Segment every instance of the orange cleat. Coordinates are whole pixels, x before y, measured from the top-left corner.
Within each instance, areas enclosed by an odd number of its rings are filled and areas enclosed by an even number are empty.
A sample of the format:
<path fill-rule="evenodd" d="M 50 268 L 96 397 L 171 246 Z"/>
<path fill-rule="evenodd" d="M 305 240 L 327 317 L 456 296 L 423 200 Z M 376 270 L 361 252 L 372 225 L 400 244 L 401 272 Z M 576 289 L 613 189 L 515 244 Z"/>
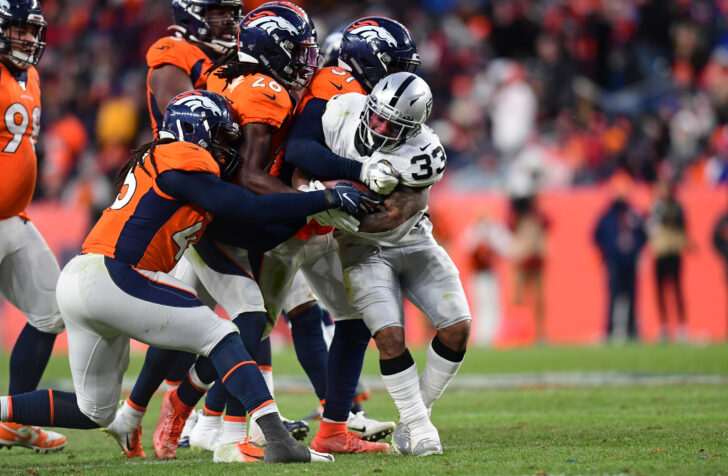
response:
<path fill-rule="evenodd" d="M 15 423 L 5 422 L 0 422 L 0 447 L 6 446 L 10 448 L 17 446 L 28 448 L 40 453 L 54 452 L 62 450 L 65 446 L 67 442 L 66 437 L 56 432 L 44 430 L 38 427 L 32 426 L 27 426 Z"/>
<path fill-rule="evenodd" d="M 390 444 L 373 442 L 362 440 L 360 436 L 347 430 L 346 432 L 328 436 L 323 436 L 319 431 L 311 443 L 311 449 L 319 452 L 340 454 L 341 453 L 390 453 Z"/>
<path fill-rule="evenodd" d="M 182 403 L 177 396 L 176 389 L 172 389 L 164 395 L 163 401 L 159 418 L 153 434 L 153 443 L 156 455 L 160 460 L 172 459 L 175 457 L 182 431 L 187 419 L 193 408 Z"/>

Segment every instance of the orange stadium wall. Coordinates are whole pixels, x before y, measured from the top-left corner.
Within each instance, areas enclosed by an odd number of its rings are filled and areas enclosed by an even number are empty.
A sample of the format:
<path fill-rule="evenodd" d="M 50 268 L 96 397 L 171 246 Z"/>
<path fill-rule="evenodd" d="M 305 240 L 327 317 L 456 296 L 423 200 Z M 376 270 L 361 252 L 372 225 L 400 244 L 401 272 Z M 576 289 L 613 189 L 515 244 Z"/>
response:
<path fill-rule="evenodd" d="M 587 188 L 543 194 L 538 204 L 550 222 L 545 270 L 546 318 L 546 339 L 553 344 L 585 345 L 599 342 L 602 338 L 608 300 L 605 275 L 598 253 L 592 243 L 592 231 L 597 218 L 610 202 L 610 191 L 605 188 Z M 690 339 L 701 341 L 723 340 L 728 332 L 728 304 L 723 264 L 713 249 L 711 241 L 713 226 L 728 204 L 724 190 L 711 188 L 681 188 L 678 196 L 684 206 L 691 244 L 684 261 L 683 281 Z M 507 213 L 507 202 L 502 196 L 485 194 L 455 194 L 436 186 L 431 201 L 431 211 L 438 239 L 445 245 L 460 271 L 463 284 L 474 312 L 476 306 L 471 295 L 473 273 L 468 258 L 470 246 L 467 230 L 483 216 L 504 223 Z M 77 253 L 88 228 L 88 217 L 85 209 L 50 203 L 34 203 L 29 210 L 30 216 L 62 264 Z M 493 344 L 500 347 L 530 344 L 535 336 L 530 311 L 512 306 L 512 269 L 506 258 L 497 260 L 495 270 L 499 284 L 500 304 L 499 321 Z M 638 270 L 638 325 L 644 341 L 655 341 L 659 336 L 652 254 L 647 247 L 642 255 Z M 25 323 L 23 315 L 5 301 L 0 301 L 0 347 L 9 349 Z M 423 346 L 431 337 L 433 332 L 424 318 L 411 304 L 406 304 L 406 330 L 409 342 Z M 649 189 L 642 187 L 633 189 L 630 200 L 639 210 L 646 213 L 652 199 Z M 289 333 L 280 321 L 276 331 L 278 338 L 288 339 Z M 57 342 L 57 349 L 66 349 L 65 335 Z M 478 335 L 478 319 L 473 322 L 473 336 Z"/>
<path fill-rule="evenodd" d="M 547 193 L 539 198 L 539 207 L 550 222 L 548 234 L 544 275 L 546 303 L 546 337 L 548 342 L 556 344 L 587 344 L 599 342 L 603 338 L 608 300 L 606 277 L 600 256 L 592 241 L 592 232 L 598 218 L 612 200 L 612 193 L 606 186 Z M 698 341 L 723 340 L 728 332 L 728 307 L 723 263 L 712 246 L 712 234 L 715 223 L 728 207 L 727 193 L 721 189 L 702 187 L 683 187 L 677 195 L 684 208 L 691 246 L 684 256 L 683 281 L 689 338 Z M 438 237 L 444 242 L 457 266 L 472 309 L 476 309 L 470 291 L 473 275 L 468 256 L 471 247 L 467 231 L 482 216 L 505 223 L 508 204 L 502 196 L 475 194 L 456 194 L 434 190 L 431 209 Z M 495 267 L 500 289 L 501 314 L 494 344 L 500 346 L 529 344 L 535 337 L 531 313 L 512 306 L 512 269 L 506 259 L 499 259 Z M 659 337 L 653 256 L 648 246 L 643 250 L 638 267 L 637 310 L 638 329 L 644 341 L 656 341 Z M 630 192 L 630 202 L 642 213 L 647 214 L 653 197 L 648 187 L 636 187 Z M 414 337 L 427 333 L 419 329 L 407 329 Z M 475 318 L 472 335 L 476 336 L 479 323 Z"/>

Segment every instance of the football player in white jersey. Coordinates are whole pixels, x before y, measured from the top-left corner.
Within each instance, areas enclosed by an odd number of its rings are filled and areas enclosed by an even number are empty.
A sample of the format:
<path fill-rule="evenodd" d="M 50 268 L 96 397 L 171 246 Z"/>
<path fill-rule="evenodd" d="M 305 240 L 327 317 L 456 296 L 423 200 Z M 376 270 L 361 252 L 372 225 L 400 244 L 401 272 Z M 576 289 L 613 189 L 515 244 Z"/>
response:
<path fill-rule="evenodd" d="M 385 161 L 399 174 L 399 184 L 387 198 L 379 212 L 363 217 L 356 232 L 339 230 L 335 232 L 349 301 L 373 335 L 380 353 L 380 368 L 384 381 L 400 412 L 400 422 L 393 438 L 395 451 L 420 456 L 443 453 L 439 435 L 429 417 L 433 403 L 438 399 L 461 365 L 469 336 L 471 316 L 457 269 L 445 251 L 432 237 L 432 225 L 426 214 L 431 185 L 440 180 L 446 165 L 446 156 L 438 138 L 424 123 L 432 109 L 432 94 L 426 82 L 411 73 L 401 72 L 386 77 L 375 86 L 370 95 L 342 94 L 330 100 L 318 122 L 309 118 L 296 124 L 289 140 L 289 148 L 298 140 L 314 138 L 339 157 L 367 163 Z M 407 298 L 427 315 L 437 332 L 429 347 L 424 371 L 418 376 L 416 365 L 405 345 L 403 297 Z"/>

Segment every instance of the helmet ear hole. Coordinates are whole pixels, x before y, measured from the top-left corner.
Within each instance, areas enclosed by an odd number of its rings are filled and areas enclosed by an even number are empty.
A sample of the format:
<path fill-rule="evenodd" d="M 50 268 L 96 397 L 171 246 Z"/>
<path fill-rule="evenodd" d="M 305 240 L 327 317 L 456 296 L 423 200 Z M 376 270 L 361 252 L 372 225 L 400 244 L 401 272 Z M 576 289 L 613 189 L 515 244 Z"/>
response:
<path fill-rule="evenodd" d="M 185 122 L 183 124 L 183 129 L 186 134 L 192 134 L 194 131 L 194 127 L 191 123 Z"/>

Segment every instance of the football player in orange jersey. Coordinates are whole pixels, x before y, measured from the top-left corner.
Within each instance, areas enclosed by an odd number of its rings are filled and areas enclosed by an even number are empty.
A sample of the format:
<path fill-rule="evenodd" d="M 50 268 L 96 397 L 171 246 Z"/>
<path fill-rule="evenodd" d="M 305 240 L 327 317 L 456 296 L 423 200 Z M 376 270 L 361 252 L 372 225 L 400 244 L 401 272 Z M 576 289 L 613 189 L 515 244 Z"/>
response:
<path fill-rule="evenodd" d="M 415 42 L 407 29 L 396 21 L 383 17 L 364 17 L 356 20 L 344 28 L 339 49 L 338 67 L 331 66 L 320 69 L 315 75 L 297 111 L 298 116 L 288 141 L 285 160 L 307 173 L 317 177 L 346 178 L 364 183 L 375 192 L 384 195 L 390 193 L 399 182 L 398 176 L 390 164 L 373 157 L 359 164 L 335 154 L 315 138 L 321 131 L 321 119 L 328 101 L 337 94 L 350 93 L 368 94 L 377 82 L 387 75 L 402 71 L 413 72 L 420 63 Z M 327 390 L 321 424 L 311 447 L 339 453 L 380 452 L 385 450 L 380 444 L 367 442 L 389 434 L 396 428 L 393 422 L 378 422 L 350 412 L 367 345 L 371 337 L 369 330 L 363 322 L 349 314 L 331 311 L 336 323 L 333 340 L 329 349 Z M 335 247 L 312 268 L 320 271 L 318 277 L 309 273 L 309 280 L 320 299 L 330 308 L 328 301 L 337 298 L 326 292 L 326 283 L 341 279 L 341 266 Z M 318 220 L 325 223 L 331 213 L 326 213 Z"/>
<path fill-rule="evenodd" d="M 148 50 L 146 58 L 149 69 L 147 80 L 147 93 L 148 105 L 155 137 L 165 112 L 165 108 L 171 98 L 182 92 L 193 89 L 204 89 L 210 66 L 221 56 L 235 49 L 237 26 L 242 16 L 242 0 L 173 0 L 172 5 L 175 24 L 169 27 L 173 35 L 159 39 Z"/>
<path fill-rule="evenodd" d="M 191 288 L 168 274 L 190 244 L 200 240 L 214 214 L 233 221 L 244 222 L 251 231 L 281 224 L 299 228 L 305 217 L 333 207 L 352 214 L 360 210 L 362 197 L 355 187 L 344 183 L 320 192 L 257 196 L 224 180 L 236 175 L 240 136 L 225 98 L 207 91 L 190 91 L 177 96 L 168 104 L 159 139 L 141 147 L 120 172 L 115 183 L 118 194 L 84 241 L 82 254 L 71 260 L 61 273 L 56 295 L 69 334 L 69 357 L 76 393 L 48 390 L 36 391 L 14 396 L 0 397 L 0 420 L 84 429 L 106 425 L 113 420 L 129 355 L 130 337 L 149 344 L 201 354 L 189 378 L 194 382 L 211 381 L 218 374 L 226 388 L 246 405 L 269 441 L 264 454 L 247 454 L 246 461 L 285 462 L 334 461 L 330 455 L 318 453 L 296 442 L 284 427 L 266 385 L 233 323 L 222 319 L 202 303 Z M 186 420 L 178 415 L 191 411 L 175 392 L 165 395 L 164 408 L 169 408 L 163 426 L 180 431 Z M 163 455 L 168 443 L 163 438 L 155 442 L 155 450 Z M 140 442 L 118 441 L 122 447 L 131 446 L 141 452 Z"/>
<path fill-rule="evenodd" d="M 288 88 L 303 88 L 314 71 L 317 52 L 312 24 L 303 10 L 285 1 L 265 5 L 249 13 L 241 23 L 240 52 L 236 61 L 224 58 L 219 61 L 220 71 L 208 76 L 208 89 L 220 92 L 230 99 L 244 138 L 241 154 L 243 162 L 239 179 L 244 187 L 259 193 L 264 186 L 269 191 L 291 191 L 295 190 L 264 170 L 276 153 L 286 134 L 285 126 L 290 120 L 294 105 Z M 259 339 L 274 320 L 266 318 L 263 300 L 257 287 L 245 290 L 257 293 L 256 303 L 260 309 L 247 309 L 243 315 L 238 313 L 242 304 L 253 305 L 249 297 L 244 295 L 237 301 L 249 300 L 248 304 L 236 302 L 228 289 L 241 280 L 232 272 L 220 272 L 232 268 L 251 269 L 246 249 L 225 246 L 221 253 L 219 244 L 200 243 L 188 252 L 194 255 L 187 263 L 215 300 L 227 310 L 232 308 L 237 311 L 231 314 L 235 322 L 241 324 L 241 333 L 246 336 L 257 335 Z M 217 448 L 211 444 L 205 449 L 215 449 L 214 461 L 232 461 L 240 457 L 237 442 L 245 436 L 245 409 L 228 396 L 227 412 Z M 182 398 L 191 393 L 191 383 L 185 378 L 178 390 Z M 195 444 L 194 439 L 195 429 L 190 444 Z"/>
<path fill-rule="evenodd" d="M 37 173 L 35 146 L 40 127 L 41 108 L 39 78 L 35 67 L 44 50 L 46 24 L 38 2 L 34 0 L 19 0 L 11 2 L 0 2 L 0 181 L 0 293 L 26 315 L 27 322 L 15 344 L 10 357 L 10 380 L 9 393 L 13 395 L 31 391 L 36 389 L 52 351 L 56 336 L 65 329 L 55 299 L 55 288 L 59 273 L 59 266 L 52 252 L 25 212 L 34 192 Z M 22 446 L 42 452 L 60 450 L 66 445 L 66 438 L 58 433 L 12 423 L 0 423 L 0 446 Z"/>
<path fill-rule="evenodd" d="M 170 28 L 172 35 L 160 39 L 149 48 L 146 57 L 149 70 L 147 77 L 147 92 L 148 106 L 153 132 L 156 138 L 168 101 L 179 93 L 196 88 L 204 90 L 210 66 L 221 56 L 236 49 L 237 26 L 242 16 L 242 0 L 172 0 L 174 23 Z M 140 379 L 131 392 L 127 403 L 142 411 L 153 394 L 158 389 L 161 377 L 166 379 L 169 388 L 177 386 L 184 377 L 194 361 L 195 355 L 180 353 L 174 361 L 167 364 L 157 348 L 151 347 L 147 352 L 142 374 L 149 373 L 160 377 L 152 379 Z M 220 396 L 224 401 L 224 392 L 217 389 Z"/>

